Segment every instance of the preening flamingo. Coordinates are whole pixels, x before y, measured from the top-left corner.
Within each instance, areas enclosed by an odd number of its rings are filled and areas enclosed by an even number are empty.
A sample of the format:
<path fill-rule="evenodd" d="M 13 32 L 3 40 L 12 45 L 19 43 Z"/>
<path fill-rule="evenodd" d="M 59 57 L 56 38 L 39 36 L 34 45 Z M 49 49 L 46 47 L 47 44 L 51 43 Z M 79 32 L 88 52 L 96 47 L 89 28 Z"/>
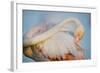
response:
<path fill-rule="evenodd" d="M 24 35 L 26 37 L 23 40 L 23 51 L 24 55 L 36 61 L 52 61 L 69 60 L 77 60 L 84 59 L 84 56 L 81 45 L 80 46 L 80 41 L 82 38 L 84 34 L 84 28 L 82 24 L 79 20 L 80 19 L 74 18 L 68 18 L 64 20 L 58 24 L 53 27 L 49 29 L 48 30 L 48 26 L 42 26 L 34 27 L 31 29 Z M 72 28 L 73 27 L 75 28 Z"/>

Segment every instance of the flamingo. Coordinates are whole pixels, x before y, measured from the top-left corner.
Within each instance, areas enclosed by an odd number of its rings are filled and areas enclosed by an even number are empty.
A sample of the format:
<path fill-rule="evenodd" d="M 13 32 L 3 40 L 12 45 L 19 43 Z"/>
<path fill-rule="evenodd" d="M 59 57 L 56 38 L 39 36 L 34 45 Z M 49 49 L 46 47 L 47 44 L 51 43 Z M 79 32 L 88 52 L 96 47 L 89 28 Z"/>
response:
<path fill-rule="evenodd" d="M 49 29 L 48 30 L 48 26 L 46 25 L 35 27 L 32 28 L 23 36 L 27 37 L 23 39 L 23 51 L 24 55 L 36 61 L 54 61 L 71 60 L 79 60 L 84 59 L 84 54 L 82 50 L 82 48 L 80 44 L 80 42 L 83 37 L 84 33 L 84 29 L 83 25 L 79 20 L 79 19 L 72 17 L 71 18 L 67 18 L 58 24 L 53 27 Z M 71 31 L 72 27 L 74 27 L 73 30 L 72 29 Z"/>

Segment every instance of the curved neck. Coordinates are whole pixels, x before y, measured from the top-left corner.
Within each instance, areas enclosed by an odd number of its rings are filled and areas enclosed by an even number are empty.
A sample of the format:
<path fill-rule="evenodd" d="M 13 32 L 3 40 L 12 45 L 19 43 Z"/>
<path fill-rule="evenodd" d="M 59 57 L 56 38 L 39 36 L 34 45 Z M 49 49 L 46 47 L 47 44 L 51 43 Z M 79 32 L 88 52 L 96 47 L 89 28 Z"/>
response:
<path fill-rule="evenodd" d="M 74 18 L 70 18 L 66 19 L 62 22 L 53 27 L 49 30 L 46 32 L 44 32 L 44 33 L 33 38 L 30 38 L 30 39 L 26 41 L 26 44 L 24 41 L 25 45 L 33 45 L 34 43 L 34 45 L 45 40 L 46 40 L 51 37 L 55 34 L 60 31 L 60 29 L 66 26 L 70 25 L 70 23 L 75 23 L 76 26 L 79 26 L 75 29 L 82 27 L 82 25 L 78 19 Z"/>

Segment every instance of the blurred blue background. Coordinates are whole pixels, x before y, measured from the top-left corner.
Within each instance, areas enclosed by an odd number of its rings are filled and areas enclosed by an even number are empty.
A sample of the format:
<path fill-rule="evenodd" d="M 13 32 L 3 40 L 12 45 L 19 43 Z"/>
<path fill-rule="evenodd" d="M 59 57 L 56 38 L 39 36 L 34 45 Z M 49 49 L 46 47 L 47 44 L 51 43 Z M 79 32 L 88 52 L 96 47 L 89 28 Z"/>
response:
<path fill-rule="evenodd" d="M 91 14 L 89 13 L 84 13 L 70 12 L 62 12 L 58 11 L 60 12 L 52 11 L 43 11 L 29 10 L 23 10 L 23 35 L 25 33 L 32 27 L 43 24 L 47 24 L 51 25 L 56 24 L 62 21 L 67 18 L 72 17 L 78 18 L 81 22 L 83 25 L 85 29 L 85 34 L 81 42 L 81 44 L 83 48 L 83 50 L 85 54 L 85 58 L 87 59 L 91 59 Z M 34 61 L 28 58 L 23 55 L 23 62 L 32 62 Z"/>

